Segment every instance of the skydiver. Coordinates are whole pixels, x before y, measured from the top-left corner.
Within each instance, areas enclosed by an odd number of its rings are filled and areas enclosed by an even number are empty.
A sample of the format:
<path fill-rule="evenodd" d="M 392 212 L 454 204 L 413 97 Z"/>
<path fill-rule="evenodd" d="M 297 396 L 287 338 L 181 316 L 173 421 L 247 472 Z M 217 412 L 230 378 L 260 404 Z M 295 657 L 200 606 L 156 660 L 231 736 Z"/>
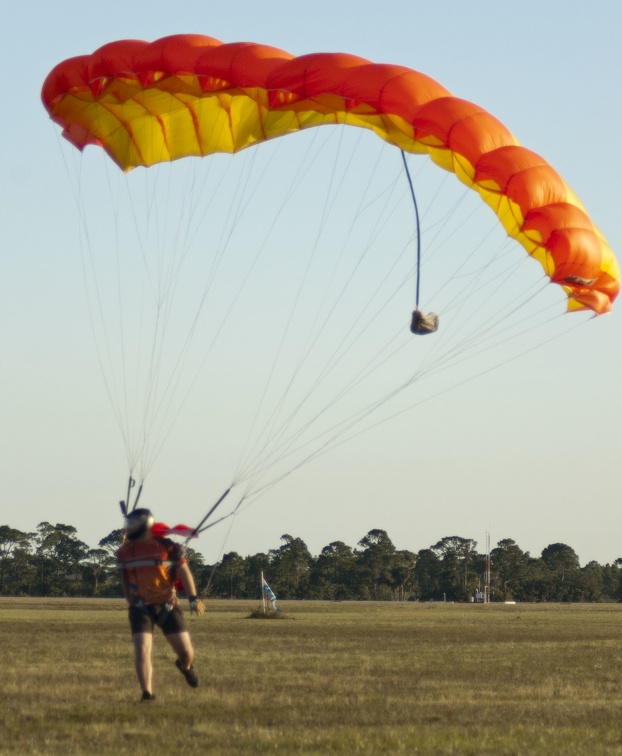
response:
<path fill-rule="evenodd" d="M 201 616 L 205 611 L 203 602 L 198 598 L 194 579 L 180 545 L 170 539 L 157 537 L 152 534 L 154 518 L 150 510 L 138 508 L 131 512 L 126 518 L 124 533 L 125 541 L 117 552 L 117 560 L 122 572 L 122 580 L 125 597 L 129 605 L 129 618 L 134 648 L 135 668 L 142 691 L 142 701 L 154 701 L 152 682 L 153 672 L 152 665 L 153 631 L 156 624 L 160 626 L 167 640 L 177 655 L 175 664 L 190 686 L 196 688 L 200 682 L 193 666 L 194 648 L 180 608 L 174 582 L 179 578 L 189 599 L 191 612 Z"/>
<path fill-rule="evenodd" d="M 439 318 L 437 314 L 433 313 L 425 314 L 418 309 L 415 309 L 412 314 L 412 320 L 410 329 L 413 334 L 422 335 L 435 332 L 438 328 L 439 322 Z"/>

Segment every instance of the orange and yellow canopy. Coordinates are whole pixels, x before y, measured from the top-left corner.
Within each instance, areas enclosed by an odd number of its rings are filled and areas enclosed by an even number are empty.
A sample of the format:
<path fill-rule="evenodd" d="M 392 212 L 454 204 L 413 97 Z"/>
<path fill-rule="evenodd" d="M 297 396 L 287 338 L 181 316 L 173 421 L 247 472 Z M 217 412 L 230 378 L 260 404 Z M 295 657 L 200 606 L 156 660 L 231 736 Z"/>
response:
<path fill-rule="evenodd" d="M 501 122 L 477 105 L 455 97 L 428 76 L 398 65 L 378 64 L 344 53 L 321 53 L 295 57 L 279 49 L 252 43 L 224 44 L 208 36 L 177 35 L 151 42 L 127 40 L 107 44 L 90 55 L 67 59 L 52 70 L 44 84 L 41 97 L 53 120 L 62 126 L 65 137 L 79 149 L 89 144 L 100 145 L 123 170 L 186 157 L 237 151 L 272 138 L 314 126 L 343 124 L 367 128 L 406 152 L 428 154 L 433 161 L 479 193 L 506 229 L 567 293 L 569 310 L 589 309 L 598 314 L 608 312 L 620 288 L 620 272 L 614 254 L 572 190 L 545 160 L 521 145 Z"/>

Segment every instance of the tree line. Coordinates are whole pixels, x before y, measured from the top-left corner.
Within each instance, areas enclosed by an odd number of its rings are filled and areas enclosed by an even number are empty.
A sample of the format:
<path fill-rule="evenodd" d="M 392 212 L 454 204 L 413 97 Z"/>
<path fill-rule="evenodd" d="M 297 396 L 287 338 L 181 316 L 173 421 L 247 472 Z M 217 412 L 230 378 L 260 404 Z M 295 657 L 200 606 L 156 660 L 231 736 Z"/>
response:
<path fill-rule="evenodd" d="M 313 557 L 303 539 L 286 534 L 281 537 L 281 546 L 264 553 L 242 556 L 236 552 L 228 552 L 215 564 L 207 564 L 199 553 L 189 547 L 187 556 L 201 592 L 207 598 L 255 599 L 260 597 L 259 577 L 262 572 L 279 599 L 365 600 L 472 601 L 484 596 L 488 556 L 478 551 L 476 541 L 458 536 L 445 537 L 429 547 L 418 551 L 398 550 L 384 530 L 375 529 L 368 532 L 354 548 L 340 541 L 331 542 Z M 115 555 L 121 539 L 121 530 L 114 530 L 99 541 L 97 548 L 92 548 L 78 538 L 76 529 L 70 525 L 41 522 L 34 532 L 24 532 L 5 525 L 0 526 L 0 596 L 86 596 L 117 597 L 122 595 Z M 538 557 L 533 557 L 510 538 L 499 541 L 490 553 L 490 601 L 549 602 L 597 602 L 622 600 L 622 558 L 603 566 L 593 560 L 581 568 L 578 556 L 570 546 L 559 542 L 548 545 Z"/>

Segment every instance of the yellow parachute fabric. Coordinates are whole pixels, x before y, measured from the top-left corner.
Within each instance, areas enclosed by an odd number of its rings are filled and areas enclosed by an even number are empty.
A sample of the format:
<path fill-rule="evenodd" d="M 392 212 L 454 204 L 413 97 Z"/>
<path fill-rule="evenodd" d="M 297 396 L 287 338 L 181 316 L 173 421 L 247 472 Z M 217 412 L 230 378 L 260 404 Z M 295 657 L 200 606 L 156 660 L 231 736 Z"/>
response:
<path fill-rule="evenodd" d="M 620 272 L 614 254 L 572 190 L 545 160 L 521 145 L 502 123 L 477 105 L 455 97 L 428 76 L 401 66 L 371 63 L 365 59 L 341 53 L 319 53 L 296 58 L 281 50 L 254 43 L 223 44 L 214 38 L 196 35 L 177 35 L 152 42 L 122 41 L 107 44 L 91 55 L 68 59 L 54 68 L 45 81 L 41 97 L 52 118 L 62 126 L 66 138 L 80 149 L 89 144 L 100 145 L 123 170 L 186 157 L 237 151 L 266 140 L 314 126 L 344 124 L 370 129 L 388 142 L 408 152 L 428 154 L 433 161 L 479 193 L 506 229 L 568 294 L 568 309 L 590 309 L 598 314 L 608 312 L 620 289 Z"/>

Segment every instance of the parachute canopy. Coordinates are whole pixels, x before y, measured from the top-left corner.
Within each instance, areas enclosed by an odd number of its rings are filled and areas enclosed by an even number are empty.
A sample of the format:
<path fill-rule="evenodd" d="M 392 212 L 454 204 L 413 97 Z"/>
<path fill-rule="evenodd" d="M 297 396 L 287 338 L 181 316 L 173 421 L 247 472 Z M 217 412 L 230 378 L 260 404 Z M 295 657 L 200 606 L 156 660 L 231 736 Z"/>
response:
<path fill-rule="evenodd" d="M 568 310 L 591 310 L 598 314 L 608 312 L 619 291 L 620 272 L 614 254 L 572 190 L 545 160 L 521 145 L 504 125 L 479 106 L 456 97 L 428 76 L 398 65 L 378 64 L 344 53 L 320 53 L 294 57 L 281 50 L 255 43 L 222 43 L 214 38 L 196 35 L 176 35 L 150 43 L 132 40 L 111 42 L 88 56 L 73 57 L 55 67 L 45 81 L 41 97 L 53 120 L 63 127 L 64 136 L 80 150 L 89 144 L 100 145 L 124 171 L 189 156 L 204 156 L 218 152 L 232 153 L 261 142 L 313 126 L 343 124 L 367 128 L 406 152 L 428 154 L 435 163 L 452 173 L 473 190 L 494 210 L 504 227 L 542 266 L 547 276 L 568 294 Z"/>

